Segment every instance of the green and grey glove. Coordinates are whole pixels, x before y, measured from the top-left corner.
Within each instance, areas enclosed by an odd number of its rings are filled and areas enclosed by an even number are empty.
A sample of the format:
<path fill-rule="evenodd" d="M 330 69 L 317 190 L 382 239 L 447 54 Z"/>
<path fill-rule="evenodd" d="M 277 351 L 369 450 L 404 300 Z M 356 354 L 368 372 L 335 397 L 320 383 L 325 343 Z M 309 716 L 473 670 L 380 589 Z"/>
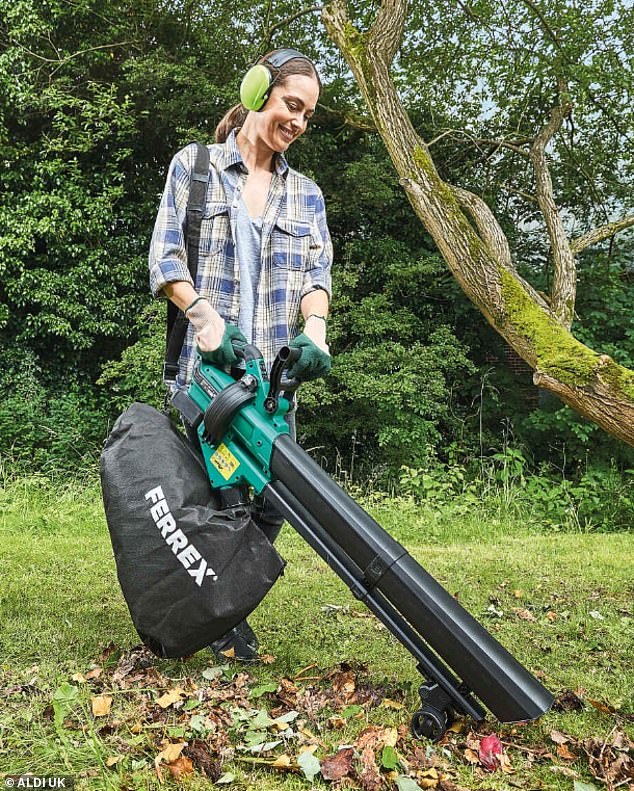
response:
<path fill-rule="evenodd" d="M 296 378 L 302 381 L 307 381 L 327 375 L 331 368 L 331 358 L 329 354 L 321 349 L 305 334 L 301 333 L 289 343 L 290 348 L 301 349 L 301 356 L 288 370 L 288 376 L 292 378 Z"/>
<path fill-rule="evenodd" d="M 222 367 L 234 365 L 239 361 L 233 349 L 232 343 L 234 339 L 246 344 L 247 340 L 237 326 L 228 324 L 224 320 L 205 298 L 197 297 L 194 301 L 185 311 L 185 315 L 194 327 L 195 333 L 194 339 L 198 350 L 204 361 Z"/>
<path fill-rule="evenodd" d="M 239 362 L 239 358 L 236 354 L 233 348 L 233 341 L 236 340 L 245 345 L 248 343 L 246 338 L 238 327 L 229 323 L 225 323 L 225 328 L 220 345 L 215 349 L 211 351 L 200 351 L 203 361 L 214 364 L 218 367 L 234 366 Z"/>

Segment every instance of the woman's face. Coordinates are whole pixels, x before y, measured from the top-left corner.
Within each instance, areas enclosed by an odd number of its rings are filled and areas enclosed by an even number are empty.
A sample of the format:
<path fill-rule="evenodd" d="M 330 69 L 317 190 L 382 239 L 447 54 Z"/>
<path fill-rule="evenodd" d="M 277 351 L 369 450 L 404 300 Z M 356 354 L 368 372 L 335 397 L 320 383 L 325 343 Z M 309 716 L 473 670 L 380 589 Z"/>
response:
<path fill-rule="evenodd" d="M 263 143 L 273 151 L 282 153 L 306 130 L 308 121 L 314 112 L 319 95 L 319 87 L 315 78 L 303 75 L 290 75 L 284 84 L 273 88 L 269 97 L 262 110 L 253 114 L 257 117 L 259 135 Z"/>

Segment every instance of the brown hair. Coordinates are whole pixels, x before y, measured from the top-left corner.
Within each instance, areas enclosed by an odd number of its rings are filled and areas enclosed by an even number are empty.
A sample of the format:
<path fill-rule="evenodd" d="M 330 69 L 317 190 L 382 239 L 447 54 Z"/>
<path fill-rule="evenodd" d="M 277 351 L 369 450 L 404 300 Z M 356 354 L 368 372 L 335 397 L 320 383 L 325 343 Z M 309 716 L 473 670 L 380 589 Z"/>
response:
<path fill-rule="evenodd" d="M 305 58 L 294 58 L 286 62 L 278 70 L 266 60 L 275 50 L 260 58 L 259 63 L 265 65 L 273 75 L 271 87 L 284 85 L 288 78 L 293 75 L 301 75 L 316 78 L 321 93 L 322 85 L 319 75 L 312 61 Z M 218 124 L 215 131 L 215 143 L 224 143 L 232 130 L 243 125 L 249 111 L 240 103 L 231 107 Z"/>

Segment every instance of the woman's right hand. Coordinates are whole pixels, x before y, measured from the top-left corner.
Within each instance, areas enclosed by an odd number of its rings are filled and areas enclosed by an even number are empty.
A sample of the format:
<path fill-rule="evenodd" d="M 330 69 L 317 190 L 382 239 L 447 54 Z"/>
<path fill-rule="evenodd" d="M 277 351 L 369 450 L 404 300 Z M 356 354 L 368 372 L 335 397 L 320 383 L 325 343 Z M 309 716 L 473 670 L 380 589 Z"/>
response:
<path fill-rule="evenodd" d="M 186 317 L 193 325 L 195 332 L 194 340 L 201 353 L 206 352 L 212 352 L 218 349 L 221 345 L 225 331 L 225 321 L 206 299 L 199 299 L 185 312 Z"/>
<path fill-rule="evenodd" d="M 233 341 L 238 341 L 243 344 L 247 345 L 247 340 L 237 326 L 227 323 L 206 299 L 199 299 L 186 311 L 185 315 L 191 322 L 196 332 L 194 338 L 195 342 L 203 360 L 220 367 L 234 366 L 240 361 L 233 348 Z"/>

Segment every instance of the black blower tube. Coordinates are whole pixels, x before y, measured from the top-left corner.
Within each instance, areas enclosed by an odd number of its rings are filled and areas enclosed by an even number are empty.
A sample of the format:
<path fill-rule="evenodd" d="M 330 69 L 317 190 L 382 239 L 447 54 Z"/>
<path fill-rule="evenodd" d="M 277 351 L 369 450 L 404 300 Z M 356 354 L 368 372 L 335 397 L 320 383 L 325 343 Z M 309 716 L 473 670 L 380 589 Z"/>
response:
<path fill-rule="evenodd" d="M 287 435 L 281 435 L 275 442 L 271 459 L 271 471 L 301 503 L 305 504 L 316 521 L 339 548 L 364 572 L 365 580 L 389 601 L 421 636 L 468 686 L 501 722 L 512 722 L 536 719 L 549 709 L 553 701 L 552 695 L 499 643 L 377 523 L 320 468 L 318 464 Z"/>

